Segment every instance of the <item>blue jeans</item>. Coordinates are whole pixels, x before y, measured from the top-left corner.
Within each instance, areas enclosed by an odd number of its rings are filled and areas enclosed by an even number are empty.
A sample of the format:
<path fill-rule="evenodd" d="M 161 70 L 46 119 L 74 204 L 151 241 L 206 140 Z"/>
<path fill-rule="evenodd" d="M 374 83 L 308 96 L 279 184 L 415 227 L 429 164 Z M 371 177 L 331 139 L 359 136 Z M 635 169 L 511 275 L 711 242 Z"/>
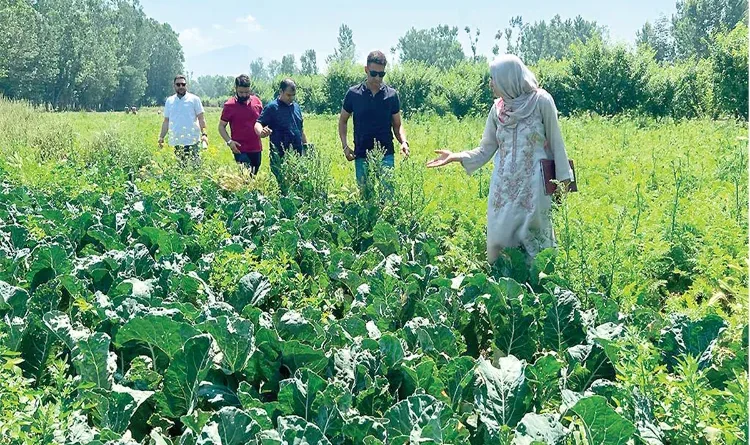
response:
<path fill-rule="evenodd" d="M 386 196 L 392 196 L 393 192 L 393 185 L 390 177 L 392 174 L 394 167 L 394 154 L 385 155 L 381 161 L 380 168 L 375 171 L 375 177 L 381 180 Z M 368 171 L 368 164 L 366 158 L 355 158 L 355 171 L 357 183 L 364 194 L 365 198 L 370 197 L 372 193 L 367 180 L 369 172 Z"/>
<path fill-rule="evenodd" d="M 361 186 L 363 185 L 367 177 L 367 158 L 355 158 L 355 171 L 357 183 Z M 395 164 L 394 163 L 394 155 L 392 154 L 390 155 L 385 155 L 381 162 L 381 168 L 388 168 L 393 169 Z"/>

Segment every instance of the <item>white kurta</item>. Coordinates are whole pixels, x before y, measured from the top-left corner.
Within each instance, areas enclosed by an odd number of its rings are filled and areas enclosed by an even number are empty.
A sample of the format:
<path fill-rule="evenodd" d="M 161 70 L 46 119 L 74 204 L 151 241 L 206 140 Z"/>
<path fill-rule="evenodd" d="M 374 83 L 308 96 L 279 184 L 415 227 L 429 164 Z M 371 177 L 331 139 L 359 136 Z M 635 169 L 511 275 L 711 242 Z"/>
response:
<path fill-rule="evenodd" d="M 480 147 L 458 154 L 468 175 L 474 172 L 494 157 L 494 166 L 491 178 L 487 216 L 487 253 L 489 262 L 493 263 L 504 248 L 521 247 L 533 258 L 543 249 L 556 246 L 551 220 L 551 197 L 545 195 L 540 159 L 554 159 L 556 168 L 556 178 L 560 181 L 573 178 L 569 167 L 568 160 L 557 117 L 557 109 L 551 96 L 545 91 L 540 89 L 536 109 L 527 117 L 512 125 L 505 125 L 499 121 L 497 106 L 493 106 L 488 116 Z"/>

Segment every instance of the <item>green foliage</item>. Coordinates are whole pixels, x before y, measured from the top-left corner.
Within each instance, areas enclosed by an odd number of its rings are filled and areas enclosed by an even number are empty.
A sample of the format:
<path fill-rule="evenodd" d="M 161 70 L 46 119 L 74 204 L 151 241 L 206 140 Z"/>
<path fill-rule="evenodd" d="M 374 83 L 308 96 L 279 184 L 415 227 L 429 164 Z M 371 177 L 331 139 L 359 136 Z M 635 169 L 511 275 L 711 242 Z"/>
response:
<path fill-rule="evenodd" d="M 738 114 L 742 119 L 748 120 L 748 28 L 746 24 L 740 23 L 731 32 L 716 35 L 714 44 L 710 50 L 713 75 L 713 81 L 717 112 L 731 114 Z"/>
<path fill-rule="evenodd" d="M 289 185 L 284 195 L 268 184 L 268 165 L 253 179 L 236 169 L 227 150 L 203 150 L 203 170 L 178 170 L 170 154 L 147 149 L 133 163 L 128 155 L 114 161 L 85 155 L 96 133 L 115 125 L 121 114 L 31 113 L 24 105 L 0 102 L 0 123 L 6 112 L 30 121 L 0 130 L 0 372 L 0 443 L 280 443 L 306 440 L 311 443 L 409 443 L 410 438 L 437 443 L 586 443 L 746 441 L 747 395 L 746 248 L 746 155 L 735 137 L 743 130 L 736 122 L 584 117 L 562 120 L 564 135 L 586 193 L 569 195 L 553 212 L 561 249 L 544 251 L 529 266 L 520 251 L 508 250 L 493 267 L 484 263 L 487 169 L 470 178 L 449 170 L 425 171 L 424 161 L 438 147 L 472 147 L 485 120 L 414 114 L 407 122 L 413 159 L 397 162 L 392 200 L 368 199 L 355 192 L 352 165 L 344 162 L 329 117 L 307 116 L 306 129 L 316 148 L 309 156 L 286 158 L 282 172 Z M 72 135 L 67 160 L 40 156 L 28 142 L 33 126 L 45 118 L 68 123 Z M 127 135 L 111 132 L 111 145 L 139 153 L 131 137 L 148 140 L 158 122 L 152 120 Z"/>
<path fill-rule="evenodd" d="M 399 51 L 400 62 L 416 62 L 443 70 L 450 68 L 464 60 L 465 56 L 458 38 L 458 27 L 450 27 L 446 25 L 440 25 L 434 28 L 417 30 L 412 27 L 404 36 L 400 37 L 395 49 Z"/>
<path fill-rule="evenodd" d="M 125 1 L 115 3 L 78 1 L 55 1 L 31 3 L 23 1 L 4 2 L 0 9 L 5 26 L 0 34 L 0 42 L 6 50 L 0 57 L 0 91 L 10 98 L 23 98 L 38 104 L 60 109 L 121 109 L 125 106 L 159 103 L 170 93 L 173 75 L 182 70 L 183 55 L 176 33 L 168 26 L 147 18 L 137 2 Z"/>

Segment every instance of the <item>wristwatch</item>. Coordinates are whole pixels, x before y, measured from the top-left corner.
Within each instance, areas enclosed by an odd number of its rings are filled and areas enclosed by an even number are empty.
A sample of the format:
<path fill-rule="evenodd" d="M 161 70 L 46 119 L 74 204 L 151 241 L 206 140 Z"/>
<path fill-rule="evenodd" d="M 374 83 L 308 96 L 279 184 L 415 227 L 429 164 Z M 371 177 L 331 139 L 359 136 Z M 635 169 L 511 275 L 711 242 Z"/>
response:
<path fill-rule="evenodd" d="M 234 141 L 231 139 L 227 141 L 226 144 L 227 146 L 231 146 L 229 145 Z"/>

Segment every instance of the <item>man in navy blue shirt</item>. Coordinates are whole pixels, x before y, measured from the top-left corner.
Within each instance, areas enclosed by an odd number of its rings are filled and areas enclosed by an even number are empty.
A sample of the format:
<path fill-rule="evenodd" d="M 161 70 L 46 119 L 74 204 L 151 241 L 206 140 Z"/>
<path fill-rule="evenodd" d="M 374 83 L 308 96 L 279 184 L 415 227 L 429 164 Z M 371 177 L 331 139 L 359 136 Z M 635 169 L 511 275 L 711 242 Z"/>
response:
<path fill-rule="evenodd" d="M 402 154 L 407 158 L 409 154 L 409 147 L 400 114 L 400 102 L 397 91 L 383 82 L 387 61 L 385 55 L 380 51 L 374 51 L 368 54 L 365 70 L 367 80 L 350 88 L 344 98 L 339 120 L 339 133 L 345 157 L 349 161 L 355 160 L 355 169 L 357 182 L 362 187 L 366 182 L 368 152 L 377 148 L 384 149 L 382 164 L 383 168 L 392 169 L 394 165 L 394 134 L 400 145 Z M 350 147 L 347 140 L 348 120 L 352 114 L 354 118 L 354 151 Z"/>
<path fill-rule="evenodd" d="M 280 169 L 281 163 L 286 151 L 292 149 L 300 155 L 304 154 L 304 148 L 307 143 L 307 138 L 304 132 L 302 112 L 299 104 L 295 102 L 296 92 L 296 84 L 291 78 L 285 78 L 280 84 L 278 97 L 267 104 L 258 118 L 255 125 L 255 133 L 261 137 L 269 132 L 263 129 L 270 130 L 270 145 L 271 170 L 276 177 L 280 187 L 284 188 Z"/>

